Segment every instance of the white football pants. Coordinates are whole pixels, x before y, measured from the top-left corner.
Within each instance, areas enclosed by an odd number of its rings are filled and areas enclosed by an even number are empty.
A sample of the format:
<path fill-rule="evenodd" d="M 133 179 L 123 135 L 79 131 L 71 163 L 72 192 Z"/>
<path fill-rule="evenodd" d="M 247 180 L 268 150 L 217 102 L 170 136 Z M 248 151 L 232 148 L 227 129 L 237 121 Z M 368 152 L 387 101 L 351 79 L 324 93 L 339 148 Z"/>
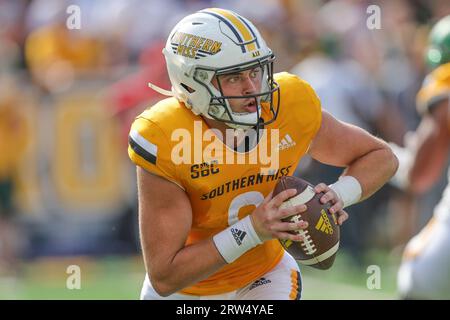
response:
<path fill-rule="evenodd" d="M 291 255 L 285 252 L 283 257 L 277 265 L 271 270 L 258 279 L 240 289 L 230 292 L 218 295 L 200 296 L 187 295 L 178 293 L 165 297 L 160 296 L 152 287 L 147 275 L 146 275 L 141 293 L 140 300 L 232 300 L 300 300 L 302 289 L 302 283 L 300 271 L 297 263 Z"/>
<path fill-rule="evenodd" d="M 398 287 L 401 297 L 412 299 L 450 299 L 450 223 L 442 220 L 434 216 L 422 230 L 420 233 L 410 240 L 405 250 L 404 257 L 398 273 Z"/>

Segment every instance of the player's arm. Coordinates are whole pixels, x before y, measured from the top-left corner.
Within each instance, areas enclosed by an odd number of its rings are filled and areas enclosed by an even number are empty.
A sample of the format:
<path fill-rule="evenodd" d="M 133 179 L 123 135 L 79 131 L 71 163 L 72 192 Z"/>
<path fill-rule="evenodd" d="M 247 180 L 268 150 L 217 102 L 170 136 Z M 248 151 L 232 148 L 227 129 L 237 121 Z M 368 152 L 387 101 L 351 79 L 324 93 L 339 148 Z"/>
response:
<path fill-rule="evenodd" d="M 177 185 L 165 179 L 152 174 L 137 166 L 138 195 L 139 203 L 139 223 L 142 247 L 146 269 L 153 287 L 160 295 L 165 296 L 207 277 L 226 264 L 215 247 L 211 239 L 199 242 L 190 246 L 184 246 L 192 223 L 192 211 L 189 199 L 185 192 Z"/>
<path fill-rule="evenodd" d="M 447 163 L 450 146 L 450 129 L 448 126 L 450 114 L 448 110 L 449 100 L 445 99 L 434 106 L 425 114 L 415 133 L 409 140 L 409 149 L 411 161 L 407 170 L 406 188 L 415 193 L 422 193 L 429 189 L 441 176 L 444 169 Z"/>
<path fill-rule="evenodd" d="M 325 111 L 322 111 L 322 121 L 320 129 L 314 138 L 309 150 L 309 154 L 318 161 L 326 164 L 346 168 L 341 176 L 350 176 L 355 178 L 359 182 L 361 190 L 361 195 L 359 201 L 363 200 L 369 197 L 385 184 L 394 174 L 398 166 L 398 161 L 387 143 L 375 137 L 359 127 L 337 120 Z"/>
<path fill-rule="evenodd" d="M 147 272 L 154 288 L 161 296 L 166 296 L 208 277 L 230 261 L 242 255 L 245 251 L 233 246 L 234 240 L 229 234 L 229 228 L 221 232 L 215 240 L 210 238 L 185 247 L 185 243 L 192 225 L 192 211 L 189 199 L 185 192 L 177 185 L 165 179 L 152 174 L 139 167 L 137 171 L 139 207 L 139 221 L 142 249 Z M 284 201 L 296 193 L 295 189 L 291 189 L 282 192 L 273 198 L 269 194 L 262 204 L 255 209 L 250 219 L 243 219 L 238 222 L 240 230 L 246 230 L 248 234 L 240 246 L 248 249 L 268 239 L 275 238 L 290 239 L 294 241 L 302 240 L 301 236 L 285 232 L 307 227 L 307 222 L 289 223 L 280 221 L 281 219 L 306 210 L 304 205 L 282 209 L 278 208 Z M 248 228 L 253 228 L 258 236 L 258 243 L 247 243 L 251 238 L 252 231 Z M 249 226 L 244 225 L 242 220 L 251 221 Z"/>

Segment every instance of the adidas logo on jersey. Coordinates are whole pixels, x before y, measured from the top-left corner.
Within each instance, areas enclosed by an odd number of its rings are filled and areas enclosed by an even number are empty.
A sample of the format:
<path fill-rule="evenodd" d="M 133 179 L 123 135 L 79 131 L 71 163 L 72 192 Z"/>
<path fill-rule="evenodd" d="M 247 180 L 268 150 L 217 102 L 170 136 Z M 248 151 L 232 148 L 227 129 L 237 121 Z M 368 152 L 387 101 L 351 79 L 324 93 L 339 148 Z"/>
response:
<path fill-rule="evenodd" d="M 279 144 L 279 148 L 280 150 L 284 150 L 295 146 L 296 144 L 296 142 L 292 140 L 292 139 L 289 134 L 286 134 Z"/>
<path fill-rule="evenodd" d="M 231 232 L 237 244 L 240 246 L 247 233 L 244 231 L 237 229 L 233 228 L 232 227 Z"/>
<path fill-rule="evenodd" d="M 259 286 L 266 284 L 273 282 L 272 281 L 263 277 L 257 280 L 253 283 L 252 284 L 249 289 L 250 290 L 251 290 Z"/>

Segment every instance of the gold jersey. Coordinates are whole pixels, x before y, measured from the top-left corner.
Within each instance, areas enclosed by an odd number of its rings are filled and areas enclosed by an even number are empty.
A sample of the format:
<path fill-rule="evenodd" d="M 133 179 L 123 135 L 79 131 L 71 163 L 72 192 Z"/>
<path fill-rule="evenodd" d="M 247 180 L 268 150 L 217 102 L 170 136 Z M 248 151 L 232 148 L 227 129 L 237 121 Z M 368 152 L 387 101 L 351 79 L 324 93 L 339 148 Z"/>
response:
<path fill-rule="evenodd" d="M 417 107 L 420 114 L 427 112 L 431 106 L 444 99 L 448 99 L 450 96 L 450 63 L 441 65 L 437 68 L 426 77 L 422 86 L 420 90 L 417 95 Z"/>
<path fill-rule="evenodd" d="M 128 152 L 131 159 L 135 164 L 152 173 L 175 183 L 186 192 L 191 202 L 193 219 L 192 226 L 186 245 L 194 243 L 213 236 L 252 212 L 272 190 L 280 177 L 293 174 L 300 160 L 306 153 L 312 140 L 320 128 L 322 116 L 320 102 L 311 86 L 296 76 L 286 73 L 275 74 L 275 79 L 280 87 L 281 100 L 277 120 L 264 127 L 264 132 L 257 146 L 263 142 L 267 143 L 267 149 L 278 152 L 278 163 L 276 168 L 262 169 L 270 167 L 259 156 L 255 156 L 256 162 L 248 160 L 244 164 L 230 161 L 229 155 L 239 157 L 238 152 L 231 149 L 219 139 L 215 139 L 209 135 L 207 139 L 203 136 L 209 128 L 201 116 L 195 115 L 183 104 L 172 98 L 163 100 L 137 117 L 131 127 Z M 242 287 L 257 279 L 274 267 L 280 260 L 284 252 L 278 240 L 270 240 L 248 251 L 235 261 L 225 266 L 209 277 L 181 291 L 181 293 L 195 295 L 213 295 L 232 291 Z M 186 140 L 192 151 L 180 148 L 181 136 Z M 256 147 L 244 154 L 250 158 L 261 150 Z M 262 117 L 267 120 L 270 116 L 263 104 Z M 207 152 L 210 147 L 214 139 L 214 152 Z M 191 160 L 180 164 L 180 154 L 185 159 Z M 206 155 L 199 160 L 198 153 Z"/>

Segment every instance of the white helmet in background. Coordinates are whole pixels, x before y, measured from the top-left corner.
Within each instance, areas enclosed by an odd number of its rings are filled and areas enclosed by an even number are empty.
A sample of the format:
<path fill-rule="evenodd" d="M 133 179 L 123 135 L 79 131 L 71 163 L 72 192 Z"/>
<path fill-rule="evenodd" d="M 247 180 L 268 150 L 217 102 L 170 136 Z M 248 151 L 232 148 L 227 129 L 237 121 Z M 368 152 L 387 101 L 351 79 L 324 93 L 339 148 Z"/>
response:
<path fill-rule="evenodd" d="M 273 67 L 274 55 L 252 23 L 243 17 L 229 10 L 212 8 L 199 11 L 182 19 L 171 32 L 163 50 L 172 87 L 171 95 L 175 96 L 196 114 L 200 114 L 205 117 L 225 122 L 229 127 L 246 129 L 255 126 L 264 125 L 274 121 L 277 115 L 279 106 L 279 94 L 276 95 L 278 102 L 274 104 L 274 93 L 279 91 L 279 85 L 273 81 Z M 211 81 L 214 77 L 229 73 L 235 73 L 260 67 L 262 72 L 262 81 L 261 92 L 238 97 L 224 96 L 218 76 L 218 89 L 214 87 Z M 233 112 L 228 100 L 228 99 L 245 99 L 254 98 L 257 106 L 257 112 L 241 113 Z M 271 119 L 261 119 L 261 101 L 271 114 Z M 155 86 L 150 86 L 156 90 Z"/>

